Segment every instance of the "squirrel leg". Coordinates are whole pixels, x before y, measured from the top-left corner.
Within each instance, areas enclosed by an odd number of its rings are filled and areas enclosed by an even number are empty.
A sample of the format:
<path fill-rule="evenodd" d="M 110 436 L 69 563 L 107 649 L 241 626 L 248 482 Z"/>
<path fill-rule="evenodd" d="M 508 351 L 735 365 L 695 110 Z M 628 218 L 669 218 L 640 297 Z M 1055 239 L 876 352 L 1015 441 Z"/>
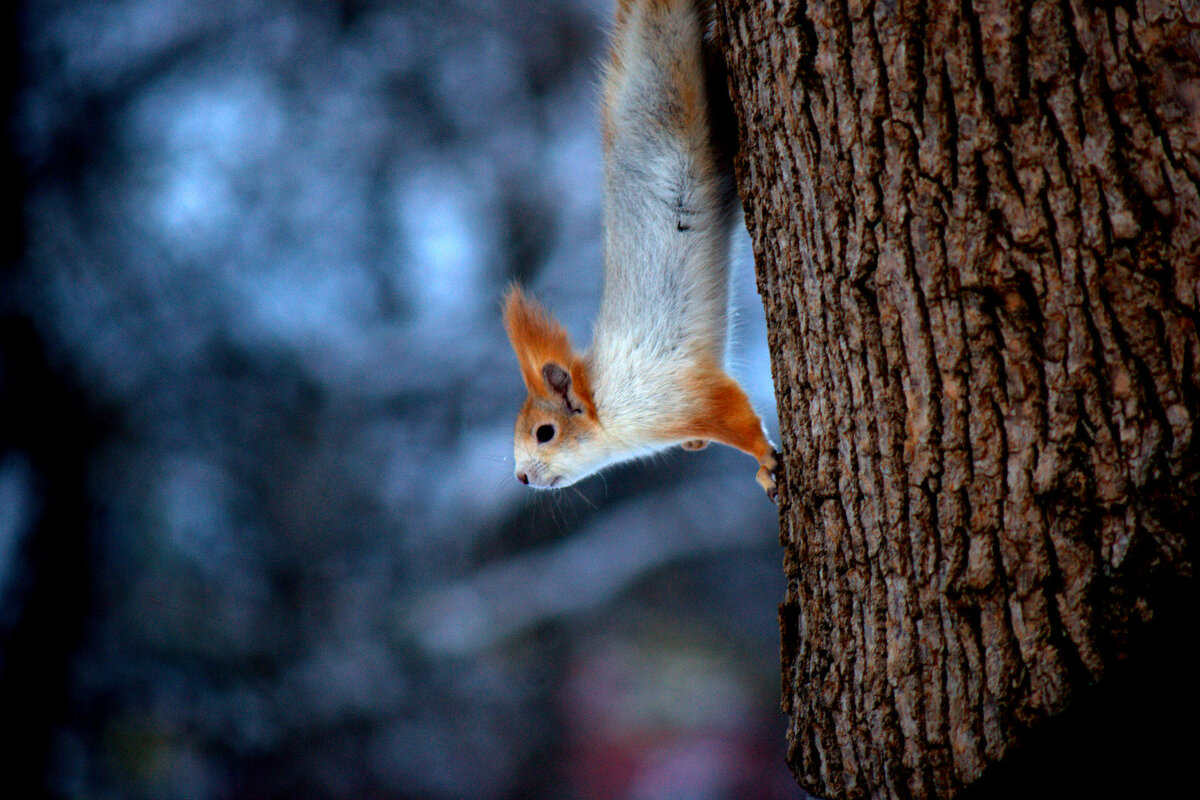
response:
<path fill-rule="evenodd" d="M 778 468 L 778 452 L 773 450 L 766 463 L 760 460 L 761 465 L 756 474 L 756 480 L 763 488 L 769 498 L 773 502 L 777 501 L 778 490 L 775 478 L 775 474 Z"/>
<path fill-rule="evenodd" d="M 776 451 L 766 436 L 760 417 L 756 414 L 746 394 L 739 384 L 721 370 L 714 368 L 695 377 L 695 396 L 702 398 L 699 406 L 683 427 L 680 438 L 686 437 L 716 441 L 736 448 L 754 457 L 760 465 L 755 479 L 774 503 L 777 495 L 776 474 L 779 464 Z M 694 443 L 690 441 L 683 446 Z"/>
<path fill-rule="evenodd" d="M 709 442 L 705 439 L 694 439 L 692 440 L 686 441 L 681 444 L 682 447 L 687 450 L 701 450 L 708 446 Z"/>

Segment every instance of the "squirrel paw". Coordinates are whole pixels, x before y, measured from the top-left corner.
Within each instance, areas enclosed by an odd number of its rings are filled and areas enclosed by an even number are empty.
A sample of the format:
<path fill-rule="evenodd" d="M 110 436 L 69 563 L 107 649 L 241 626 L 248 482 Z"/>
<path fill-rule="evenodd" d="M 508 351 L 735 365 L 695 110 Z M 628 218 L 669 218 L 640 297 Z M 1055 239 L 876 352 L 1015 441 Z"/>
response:
<path fill-rule="evenodd" d="M 690 451 L 701 450 L 708 446 L 709 441 L 704 439 L 695 439 L 693 440 L 685 441 L 680 445 L 685 449 Z"/>
<path fill-rule="evenodd" d="M 767 458 L 760 462 L 760 466 L 756 475 L 756 482 L 762 486 L 768 497 L 773 503 L 777 502 L 778 489 L 775 477 L 775 473 L 779 465 L 778 452 L 772 452 Z"/>

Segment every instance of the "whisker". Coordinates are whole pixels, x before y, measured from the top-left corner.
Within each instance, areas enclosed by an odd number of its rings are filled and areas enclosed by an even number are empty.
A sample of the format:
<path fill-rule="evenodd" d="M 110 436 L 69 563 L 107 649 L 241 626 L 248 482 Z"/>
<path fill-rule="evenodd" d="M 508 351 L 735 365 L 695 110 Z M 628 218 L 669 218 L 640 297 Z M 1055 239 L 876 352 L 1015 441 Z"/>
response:
<path fill-rule="evenodd" d="M 572 485 L 571 488 L 577 496 L 593 510 L 593 511 L 598 510 L 598 506 L 587 497 L 576 485 Z"/>
<path fill-rule="evenodd" d="M 493 484 L 493 489 L 496 493 L 503 491 L 505 482 L 514 479 L 511 473 L 507 474 L 502 474 L 495 477 Z"/>
<path fill-rule="evenodd" d="M 562 502 L 563 492 L 563 488 L 557 488 L 550 491 L 548 500 L 552 505 L 553 510 L 557 513 L 554 519 L 557 528 L 560 533 L 565 533 L 568 529 L 568 518 Z"/>

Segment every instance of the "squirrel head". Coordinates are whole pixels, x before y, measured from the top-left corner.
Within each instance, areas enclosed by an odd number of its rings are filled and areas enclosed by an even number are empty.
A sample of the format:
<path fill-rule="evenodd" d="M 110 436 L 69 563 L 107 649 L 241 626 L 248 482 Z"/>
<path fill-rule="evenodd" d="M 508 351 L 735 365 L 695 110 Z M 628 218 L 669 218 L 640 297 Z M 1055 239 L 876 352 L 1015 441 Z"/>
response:
<path fill-rule="evenodd" d="M 504 322 L 510 341 L 517 356 L 528 396 L 517 417 L 514 435 L 515 474 L 518 480 L 536 488 L 565 487 L 595 470 L 594 446 L 588 447 L 597 437 L 599 426 L 585 361 L 572 347 L 565 329 L 535 301 L 527 298 L 515 284 L 504 297 Z"/>

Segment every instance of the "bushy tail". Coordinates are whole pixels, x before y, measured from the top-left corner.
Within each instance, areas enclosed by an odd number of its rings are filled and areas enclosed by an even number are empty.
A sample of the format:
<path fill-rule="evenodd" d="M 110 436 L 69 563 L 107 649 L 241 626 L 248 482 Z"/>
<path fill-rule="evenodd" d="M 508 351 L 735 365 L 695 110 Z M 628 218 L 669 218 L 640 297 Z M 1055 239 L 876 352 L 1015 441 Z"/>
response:
<path fill-rule="evenodd" d="M 694 159 L 698 177 L 710 182 L 722 194 L 718 204 L 725 208 L 734 197 L 731 163 L 736 146 L 736 133 L 727 93 L 723 60 L 710 39 L 712 3 L 693 0 L 619 0 L 612 49 L 605 80 L 602 132 L 607 157 L 611 160 L 636 156 L 645 158 L 656 153 L 654 145 L 669 142 L 684 149 Z"/>

